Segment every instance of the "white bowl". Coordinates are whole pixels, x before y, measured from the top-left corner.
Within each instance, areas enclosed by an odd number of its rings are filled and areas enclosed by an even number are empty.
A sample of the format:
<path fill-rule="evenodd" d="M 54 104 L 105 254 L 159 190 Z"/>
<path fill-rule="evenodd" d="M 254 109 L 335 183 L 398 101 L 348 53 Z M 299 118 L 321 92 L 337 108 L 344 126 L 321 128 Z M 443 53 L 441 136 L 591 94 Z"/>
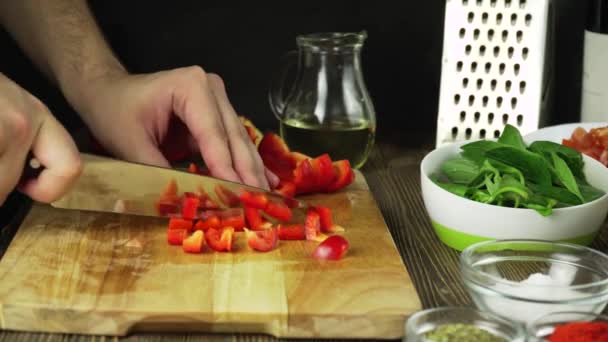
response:
<path fill-rule="evenodd" d="M 430 175 L 439 170 L 442 163 L 459 155 L 461 146 L 471 141 L 464 141 L 443 146 L 427 154 L 421 163 L 421 185 L 423 201 L 437 235 L 447 245 L 460 251 L 472 244 L 483 241 L 501 239 L 532 239 L 567 242 L 586 245 L 591 243 L 604 223 L 608 210 L 608 171 L 605 166 L 583 154 L 584 166 L 583 172 L 591 185 L 606 192 L 603 196 L 591 202 L 576 206 L 554 209 L 551 215 L 545 217 L 530 209 L 505 207 L 477 202 L 451 193 L 437 185 L 430 179 Z"/>

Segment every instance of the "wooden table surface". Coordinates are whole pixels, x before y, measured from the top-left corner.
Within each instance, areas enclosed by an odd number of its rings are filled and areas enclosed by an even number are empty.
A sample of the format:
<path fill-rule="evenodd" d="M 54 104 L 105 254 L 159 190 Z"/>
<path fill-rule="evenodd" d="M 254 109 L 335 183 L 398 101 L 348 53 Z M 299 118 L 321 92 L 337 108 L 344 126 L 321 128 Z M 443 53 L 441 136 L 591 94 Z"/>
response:
<path fill-rule="evenodd" d="M 458 253 L 442 244 L 435 235 L 425 211 L 420 191 L 419 164 L 425 154 L 432 148 L 429 144 L 426 148 L 410 148 L 387 143 L 377 143 L 368 161 L 362 170 L 382 212 L 408 270 L 413 279 L 424 308 L 443 306 L 471 306 L 472 302 L 461 283 L 458 268 Z M 70 335 L 8 332 L 4 331 L 0 333 L 0 342 L 9 341 L 68 341 L 72 342 L 87 341 L 153 341 L 157 342 L 182 341 L 272 341 L 276 338 L 260 335 L 220 335 L 198 334 L 133 334 L 123 338 Z M 15 230 L 14 224 L 2 228 L 0 239 L 0 254 L 5 251 Z M 608 230 L 605 226 L 602 233 L 594 242 L 593 247 L 604 252 L 608 252 Z M 6 205 L 0 217 L 13 212 L 20 206 L 17 198 Z"/>

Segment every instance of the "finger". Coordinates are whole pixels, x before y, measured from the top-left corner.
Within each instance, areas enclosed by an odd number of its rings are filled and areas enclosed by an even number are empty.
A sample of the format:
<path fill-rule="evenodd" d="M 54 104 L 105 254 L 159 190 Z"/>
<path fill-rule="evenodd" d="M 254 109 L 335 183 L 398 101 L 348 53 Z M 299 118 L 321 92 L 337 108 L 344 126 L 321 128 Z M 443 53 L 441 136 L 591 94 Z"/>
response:
<path fill-rule="evenodd" d="M 269 189 L 269 184 L 264 172 L 264 166 L 254 145 L 251 141 L 246 131 L 229 101 L 225 89 L 223 82 L 219 76 L 213 74 L 209 74 L 209 80 L 211 88 L 220 109 L 225 129 L 229 140 L 233 162 L 235 168 L 241 178 L 246 184 Z"/>
<path fill-rule="evenodd" d="M 44 118 L 41 125 L 34 138 L 32 146 L 32 152 L 37 159 L 45 168 L 36 179 L 30 180 L 18 188 L 33 199 L 37 201 L 49 203 L 54 201 L 67 192 L 82 170 L 82 166 L 79 153 L 75 144 L 67 132 L 52 115 L 48 114 Z"/>
<path fill-rule="evenodd" d="M 123 158 L 132 162 L 148 165 L 169 168 L 170 164 L 158 147 L 153 142 L 152 137 L 147 136 L 144 130 L 134 133 L 131 137 L 130 149 L 125 154 Z"/>
<path fill-rule="evenodd" d="M 211 174 L 217 177 L 240 183 L 241 179 L 233 167 L 232 156 L 220 113 L 208 86 L 207 75 L 199 68 L 189 68 L 187 82 L 183 82 L 182 86 L 174 89 L 173 98 L 173 109 L 176 114 L 188 127 L 192 135 L 197 142 L 200 152 Z"/>
<path fill-rule="evenodd" d="M 269 183 L 271 188 L 273 189 L 275 188 L 279 185 L 280 181 L 279 177 L 267 168 L 265 168 L 265 175 Z"/>

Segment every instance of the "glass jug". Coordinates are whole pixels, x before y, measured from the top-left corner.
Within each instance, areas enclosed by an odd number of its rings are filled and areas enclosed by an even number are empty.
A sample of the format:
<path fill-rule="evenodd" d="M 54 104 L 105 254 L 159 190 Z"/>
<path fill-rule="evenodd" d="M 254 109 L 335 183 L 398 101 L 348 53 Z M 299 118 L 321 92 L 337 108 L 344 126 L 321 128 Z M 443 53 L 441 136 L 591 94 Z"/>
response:
<path fill-rule="evenodd" d="M 360 53 L 367 35 L 364 31 L 360 33 L 320 33 L 297 36 L 298 51 L 288 53 L 281 73 L 273 80 L 269 94 L 270 106 L 280 122 L 280 134 L 291 150 L 302 152 L 312 157 L 328 153 L 333 160 L 348 159 L 352 167 L 359 168 L 364 164 L 374 143 L 376 127 L 375 110 L 367 90 L 362 73 Z M 290 85 L 286 84 L 287 74 L 297 64 L 294 82 Z"/>

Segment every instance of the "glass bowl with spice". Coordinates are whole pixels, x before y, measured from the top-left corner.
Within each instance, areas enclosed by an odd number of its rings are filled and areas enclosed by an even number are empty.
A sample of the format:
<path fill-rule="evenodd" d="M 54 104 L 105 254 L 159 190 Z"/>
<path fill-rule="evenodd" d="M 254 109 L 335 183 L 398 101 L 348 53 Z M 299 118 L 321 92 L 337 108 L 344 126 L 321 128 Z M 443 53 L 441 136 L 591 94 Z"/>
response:
<path fill-rule="evenodd" d="M 554 342 L 604 342 L 608 341 L 608 316 L 595 314 L 587 312 L 556 312 L 541 317 L 527 325 L 527 333 L 531 342 L 539 342 L 543 341 Z"/>
<path fill-rule="evenodd" d="M 481 310 L 492 312 L 502 317 L 526 324 L 552 312 L 567 311 L 578 311 L 599 314 L 608 303 L 608 255 L 590 248 L 574 244 L 535 240 L 498 240 L 477 243 L 464 250 L 460 257 L 461 276 L 466 288 L 476 305 Z"/>
<path fill-rule="evenodd" d="M 417 312 L 407 320 L 404 342 L 464 342 L 468 341 L 489 342 L 525 341 L 525 333 L 523 327 L 510 321 L 488 312 L 483 312 L 469 307 L 441 307 Z"/>

